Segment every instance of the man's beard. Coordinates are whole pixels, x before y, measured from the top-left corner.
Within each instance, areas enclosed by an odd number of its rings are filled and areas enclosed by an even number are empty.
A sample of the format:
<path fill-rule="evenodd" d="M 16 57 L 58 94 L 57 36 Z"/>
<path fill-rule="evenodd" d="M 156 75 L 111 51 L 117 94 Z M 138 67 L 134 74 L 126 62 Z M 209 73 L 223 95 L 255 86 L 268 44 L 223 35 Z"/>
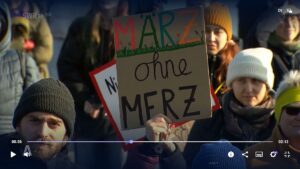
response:
<path fill-rule="evenodd" d="M 46 142 L 44 143 L 31 143 L 30 146 L 31 151 L 33 156 L 42 160 L 45 161 L 52 159 L 53 157 L 59 153 L 65 144 L 66 143 L 58 142 Z M 35 141 L 52 141 L 51 139 L 43 138 L 38 138 L 40 139 L 35 139 Z"/>

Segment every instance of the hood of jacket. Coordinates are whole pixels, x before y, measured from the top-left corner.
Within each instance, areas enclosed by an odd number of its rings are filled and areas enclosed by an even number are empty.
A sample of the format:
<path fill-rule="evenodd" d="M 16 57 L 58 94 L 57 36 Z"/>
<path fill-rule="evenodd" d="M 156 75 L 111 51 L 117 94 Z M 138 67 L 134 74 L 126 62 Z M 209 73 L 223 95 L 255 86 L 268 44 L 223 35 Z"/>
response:
<path fill-rule="evenodd" d="M 11 40 L 11 19 L 10 15 L 9 10 L 6 4 L 2 2 L 0 2 L 0 14 L 3 15 L 4 15 L 4 19 L 5 19 L 7 24 L 4 24 L 6 32 L 4 32 L 3 37 L 0 37 L 1 38 L 0 41 L 0 53 L 1 53 L 7 49 L 9 48 Z"/>

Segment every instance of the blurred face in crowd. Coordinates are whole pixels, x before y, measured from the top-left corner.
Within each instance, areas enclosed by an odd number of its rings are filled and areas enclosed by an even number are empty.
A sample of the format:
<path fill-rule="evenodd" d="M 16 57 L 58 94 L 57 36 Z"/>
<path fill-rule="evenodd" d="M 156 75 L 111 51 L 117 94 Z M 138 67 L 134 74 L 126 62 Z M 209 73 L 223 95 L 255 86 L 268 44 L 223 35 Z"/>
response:
<path fill-rule="evenodd" d="M 265 98 L 268 92 L 268 91 L 267 87 L 265 83 L 259 80 L 253 78 L 245 77 L 239 77 L 232 82 L 232 88 L 235 98 L 241 103 L 245 106 L 256 106 L 260 104 Z"/>
<path fill-rule="evenodd" d="M 212 25 L 206 25 L 205 29 L 206 33 L 206 37 L 207 49 L 208 54 L 215 55 L 219 53 L 225 46 L 227 42 L 227 34 L 225 30 L 218 26 Z"/>
<path fill-rule="evenodd" d="M 21 134 L 26 141 L 58 141 L 64 140 L 65 142 L 68 138 L 66 134 L 66 128 L 62 119 L 58 117 L 48 113 L 42 112 L 32 112 L 23 117 L 17 127 L 17 132 Z M 53 157 L 59 152 L 60 152 L 65 143 L 58 143 L 50 142 L 52 143 L 46 142 L 48 143 L 33 143 L 30 145 L 31 151 L 34 156 L 43 160 L 47 160 Z"/>
<path fill-rule="evenodd" d="M 289 15 L 291 16 L 285 16 L 283 20 L 281 21 L 277 27 L 276 32 L 276 33 L 279 37 L 285 41 L 293 41 L 299 34 L 299 21 L 298 17 L 294 15 Z"/>
<path fill-rule="evenodd" d="M 297 103 L 293 103 L 286 106 L 282 109 L 282 112 L 279 124 L 280 125 L 283 132 L 289 139 L 300 139 L 300 102 L 295 102 Z"/>

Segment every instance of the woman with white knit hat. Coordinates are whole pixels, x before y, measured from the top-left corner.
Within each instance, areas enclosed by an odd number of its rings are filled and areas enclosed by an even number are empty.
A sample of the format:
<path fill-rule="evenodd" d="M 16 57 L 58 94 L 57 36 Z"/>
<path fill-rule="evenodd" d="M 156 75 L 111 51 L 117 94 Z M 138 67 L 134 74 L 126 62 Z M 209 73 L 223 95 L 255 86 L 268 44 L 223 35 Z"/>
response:
<path fill-rule="evenodd" d="M 269 138 L 276 123 L 273 113 L 274 105 L 274 101 L 272 91 L 274 80 L 274 75 L 271 63 L 273 54 L 269 49 L 263 48 L 253 48 L 243 50 L 236 55 L 228 67 L 226 83 L 230 90 L 223 96 L 221 109 L 213 113 L 213 118 L 196 121 L 189 136 L 189 140 L 196 141 L 214 140 L 225 139 L 232 141 L 261 141 Z M 190 165 L 201 144 L 190 143 L 186 147 L 184 154 L 188 165 Z M 238 143 L 233 145 L 243 149 L 251 145 L 251 143 Z"/>
<path fill-rule="evenodd" d="M 269 49 L 263 48 L 253 48 L 241 51 L 236 55 L 228 67 L 226 83 L 230 90 L 223 96 L 223 107 L 214 113 L 210 119 L 197 120 L 194 125 L 189 135 L 188 141 L 216 141 L 221 139 L 225 139 L 231 141 L 258 141 L 265 140 L 269 138 L 276 123 L 273 113 L 274 107 L 274 101 L 272 91 L 274 79 L 274 75 L 271 63 L 273 54 Z M 186 145 L 183 155 L 176 144 L 171 142 L 165 142 L 163 143 L 143 144 L 139 146 L 134 151 L 130 151 L 128 157 L 125 167 L 126 169 L 136 165 L 149 166 L 144 168 L 150 169 L 161 161 L 163 168 L 191 168 L 193 160 L 202 144 L 193 142 Z M 157 141 L 162 140 L 171 141 L 173 133 L 169 128 L 170 119 L 160 114 L 147 121 L 146 128 L 146 139 L 153 141 Z M 232 143 L 241 150 L 251 145 L 251 143 L 242 143 L 238 144 Z"/>

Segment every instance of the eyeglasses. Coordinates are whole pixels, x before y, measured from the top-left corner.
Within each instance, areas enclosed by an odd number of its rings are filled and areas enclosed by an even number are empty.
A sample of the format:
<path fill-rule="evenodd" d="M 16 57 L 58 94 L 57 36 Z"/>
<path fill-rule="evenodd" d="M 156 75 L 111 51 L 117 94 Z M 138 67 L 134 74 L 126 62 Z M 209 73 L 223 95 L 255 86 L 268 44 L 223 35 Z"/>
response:
<path fill-rule="evenodd" d="M 287 114 L 291 116 L 295 116 L 299 114 L 300 112 L 300 107 L 285 107 L 284 109 Z"/>

